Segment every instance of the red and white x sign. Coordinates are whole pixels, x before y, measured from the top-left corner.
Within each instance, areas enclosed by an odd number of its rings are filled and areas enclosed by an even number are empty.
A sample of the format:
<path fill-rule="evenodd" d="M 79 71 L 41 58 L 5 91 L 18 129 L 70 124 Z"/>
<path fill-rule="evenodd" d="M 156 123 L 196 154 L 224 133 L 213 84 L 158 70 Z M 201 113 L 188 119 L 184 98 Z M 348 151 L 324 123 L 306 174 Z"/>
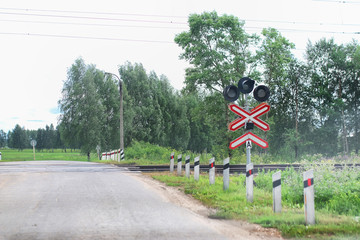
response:
<path fill-rule="evenodd" d="M 239 107 L 238 105 L 234 104 L 230 104 L 229 107 L 231 111 L 242 117 L 235 120 L 229 124 L 229 130 L 234 131 L 240 128 L 245 125 L 246 122 L 252 122 L 257 126 L 264 131 L 266 131 L 270 130 L 270 129 L 269 125 L 265 122 L 257 118 L 264 114 L 270 110 L 270 105 L 266 104 L 268 103 L 264 103 L 259 105 L 255 108 L 250 111 L 252 112 L 249 112 Z"/>

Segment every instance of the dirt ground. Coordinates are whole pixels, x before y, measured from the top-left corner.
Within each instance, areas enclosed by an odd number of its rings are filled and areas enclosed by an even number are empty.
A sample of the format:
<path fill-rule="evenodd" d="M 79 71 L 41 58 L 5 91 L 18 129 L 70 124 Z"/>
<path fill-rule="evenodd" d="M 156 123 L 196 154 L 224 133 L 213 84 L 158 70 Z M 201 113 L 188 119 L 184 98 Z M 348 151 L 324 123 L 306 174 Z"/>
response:
<path fill-rule="evenodd" d="M 154 191 L 166 201 L 185 208 L 200 217 L 201 220 L 210 225 L 220 233 L 232 240 L 245 239 L 251 240 L 260 239 L 272 240 L 279 239 L 283 239 L 278 230 L 269 228 L 264 228 L 259 225 L 246 222 L 246 221 L 234 220 L 212 219 L 208 217 L 217 211 L 200 204 L 202 203 L 191 196 L 184 193 L 176 187 L 170 187 L 163 183 L 155 180 L 148 175 L 139 173 L 127 173 L 131 176 L 143 182 L 146 187 Z"/>

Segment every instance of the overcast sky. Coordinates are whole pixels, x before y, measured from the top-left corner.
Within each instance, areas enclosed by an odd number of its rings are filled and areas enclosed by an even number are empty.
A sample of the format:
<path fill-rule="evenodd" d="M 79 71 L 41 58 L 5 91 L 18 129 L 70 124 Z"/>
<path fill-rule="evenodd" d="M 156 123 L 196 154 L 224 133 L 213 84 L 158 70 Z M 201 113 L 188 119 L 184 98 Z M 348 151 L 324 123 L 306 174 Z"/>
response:
<path fill-rule="evenodd" d="M 183 87 L 184 73 L 187 63 L 179 59 L 180 49 L 173 41 L 176 34 L 187 30 L 187 18 L 189 14 L 216 10 L 219 15 L 226 14 L 233 15 L 246 21 L 245 27 L 248 33 L 259 33 L 263 27 L 274 27 L 297 46 L 293 53 L 300 58 L 303 54 L 308 40 L 315 42 L 322 38 L 335 38 L 336 43 L 346 43 L 354 39 L 359 40 L 360 34 L 353 34 L 360 31 L 360 1 L 340 1 L 324 0 L 320 1 L 304 0 L 287 0 L 281 1 L 259 0 L 216 0 L 183 0 L 179 1 L 165 0 L 104 0 L 100 1 L 82 0 L 63 0 L 59 1 L 41 0 L 0 0 L 0 129 L 5 131 L 12 130 L 16 124 L 29 129 L 43 128 L 53 123 L 56 127 L 59 115 L 58 105 L 64 80 L 67 76 L 67 69 L 81 56 L 87 64 L 95 64 L 99 69 L 118 74 L 117 67 L 128 61 L 135 63 L 142 63 L 147 71 L 155 71 L 158 75 L 163 74 L 167 76 L 175 90 Z"/>

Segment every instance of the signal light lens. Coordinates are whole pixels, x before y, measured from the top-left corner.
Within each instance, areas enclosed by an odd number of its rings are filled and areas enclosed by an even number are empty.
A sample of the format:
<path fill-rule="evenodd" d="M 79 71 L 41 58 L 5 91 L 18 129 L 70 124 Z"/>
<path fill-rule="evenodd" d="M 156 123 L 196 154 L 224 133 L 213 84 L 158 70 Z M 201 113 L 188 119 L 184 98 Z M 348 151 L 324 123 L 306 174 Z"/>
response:
<path fill-rule="evenodd" d="M 239 93 L 238 88 L 233 85 L 230 85 L 226 87 L 223 91 L 223 95 L 225 99 L 226 100 L 230 102 L 233 102 L 237 100 L 239 96 Z"/>
<path fill-rule="evenodd" d="M 268 87 L 263 85 L 260 85 L 255 88 L 253 93 L 254 97 L 257 101 L 262 102 L 267 101 L 270 96 L 270 91 Z"/>
<path fill-rule="evenodd" d="M 251 79 L 248 77 L 244 77 L 240 79 L 238 83 L 238 88 L 240 92 L 246 94 L 250 93 L 253 89 L 254 87 L 255 81 Z"/>

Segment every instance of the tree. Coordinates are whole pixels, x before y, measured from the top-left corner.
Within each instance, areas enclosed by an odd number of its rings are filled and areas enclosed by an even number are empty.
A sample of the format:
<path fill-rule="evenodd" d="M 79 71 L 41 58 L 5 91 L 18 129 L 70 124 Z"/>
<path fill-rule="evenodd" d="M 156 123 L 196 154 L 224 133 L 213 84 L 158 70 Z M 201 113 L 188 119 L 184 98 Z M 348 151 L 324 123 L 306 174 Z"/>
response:
<path fill-rule="evenodd" d="M 186 115 L 187 111 L 186 103 L 180 94 L 178 94 L 173 90 L 165 76 L 158 77 L 153 71 L 148 75 L 142 64 L 135 64 L 127 63 L 119 68 L 119 72 L 124 83 L 124 103 L 125 133 L 126 141 L 131 142 L 132 140 L 143 141 L 155 144 L 160 144 L 164 146 L 169 146 L 185 150 L 188 144 L 190 136 L 189 122 Z"/>
<path fill-rule="evenodd" d="M 285 96 L 286 87 L 285 86 L 287 81 L 286 77 L 288 66 L 292 59 L 291 49 L 294 49 L 294 44 L 290 42 L 280 34 L 280 32 L 273 28 L 268 28 L 262 30 L 263 39 L 260 48 L 257 53 L 263 68 L 263 74 L 262 74 L 264 82 L 269 88 L 271 93 L 271 97 L 268 101 L 271 106 L 277 106 L 272 108 L 270 114 L 266 114 L 266 120 L 268 120 L 269 116 L 273 118 L 274 125 L 271 126 L 272 131 L 268 134 L 270 135 L 269 140 L 272 146 L 271 150 L 273 153 L 278 152 L 285 143 L 284 128 L 289 129 L 292 127 L 289 123 L 290 123 L 288 115 L 286 114 L 288 106 Z M 266 141 L 268 137 L 266 132 L 264 138 Z"/>
<path fill-rule="evenodd" d="M 222 98 L 222 92 L 225 87 L 230 84 L 236 82 L 247 73 L 247 75 L 255 74 L 254 67 L 256 66 L 257 60 L 254 53 L 250 50 L 258 44 L 258 36 L 247 34 L 244 29 L 244 22 L 233 16 L 224 15 L 219 17 L 216 12 L 205 13 L 201 14 L 194 14 L 190 15 L 188 22 L 190 30 L 179 34 L 175 37 L 175 41 L 184 51 L 179 57 L 188 61 L 192 65 L 186 71 L 186 76 L 185 83 L 187 92 L 193 92 L 201 88 L 205 89 L 211 96 L 208 100 L 214 100 L 213 104 L 216 109 L 214 113 L 221 119 L 221 133 L 217 140 L 218 144 L 223 144 L 225 138 L 228 144 L 231 140 L 230 134 L 226 134 L 226 125 L 230 122 L 229 117 L 228 103 Z M 220 105 L 217 104 L 219 99 L 222 99 Z"/>
<path fill-rule="evenodd" d="M 101 141 L 103 112 L 104 114 L 104 107 L 101 103 L 94 77 L 99 76 L 105 77 L 93 65 L 87 66 L 82 59 L 77 59 L 69 70 L 67 79 L 64 83 L 62 94 L 62 98 L 59 102 L 61 111 L 60 121 L 64 124 L 61 125 L 64 138 L 68 144 L 72 145 L 79 144 L 81 151 L 87 155 L 90 161 L 90 152 L 94 150 Z"/>
<path fill-rule="evenodd" d="M 2 130 L 0 130 L 0 148 L 2 148 L 6 146 L 7 144 L 7 134 Z"/>
<path fill-rule="evenodd" d="M 112 149 L 119 148 L 120 142 L 119 130 L 120 108 L 120 96 L 118 88 L 119 88 L 119 83 L 117 79 L 113 79 L 111 75 L 106 75 L 105 79 L 101 72 L 97 71 L 94 77 L 95 84 L 99 95 L 100 103 L 103 107 L 102 119 L 101 140 L 101 146 L 103 150 L 109 151 Z"/>
<path fill-rule="evenodd" d="M 314 133 L 314 139 L 317 144 L 316 146 L 317 150 L 328 155 L 335 155 L 338 151 L 338 138 L 339 128 L 341 129 L 342 135 L 343 150 L 346 155 L 347 153 L 347 132 L 344 120 L 344 105 L 346 80 L 346 58 L 347 58 L 342 45 L 337 45 L 332 38 L 329 40 L 323 39 L 313 45 L 310 41 L 307 47 L 306 54 L 307 59 L 311 73 L 311 83 L 310 87 L 312 94 L 312 99 L 314 107 L 314 115 L 317 116 L 316 128 Z M 323 139 L 327 139 L 326 143 Z"/>
<path fill-rule="evenodd" d="M 20 127 L 20 125 L 16 124 L 16 125 L 12 132 L 11 131 L 10 140 L 10 147 L 15 148 L 19 149 L 17 150 L 22 150 L 28 145 L 27 140 L 28 140 L 27 138 L 25 129 Z"/>
<path fill-rule="evenodd" d="M 347 63 L 348 75 L 349 78 L 347 90 L 345 94 L 345 98 L 347 99 L 347 107 L 346 112 L 348 113 L 349 125 L 349 131 L 350 135 L 353 135 L 352 139 L 353 144 L 352 145 L 357 155 L 360 147 L 360 89 L 360 46 L 358 42 L 354 41 L 346 45 L 347 59 L 348 59 Z"/>

